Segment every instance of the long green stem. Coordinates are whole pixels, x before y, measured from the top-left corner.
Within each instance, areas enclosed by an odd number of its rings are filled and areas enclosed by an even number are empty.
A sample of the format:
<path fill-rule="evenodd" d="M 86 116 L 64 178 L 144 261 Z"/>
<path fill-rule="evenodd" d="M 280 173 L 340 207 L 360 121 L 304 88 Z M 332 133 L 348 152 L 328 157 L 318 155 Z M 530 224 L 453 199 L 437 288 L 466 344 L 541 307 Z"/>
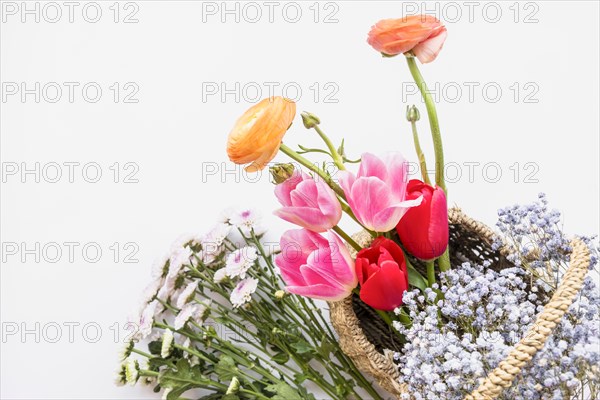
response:
<path fill-rule="evenodd" d="M 345 194 L 340 186 L 328 175 L 324 171 L 296 152 L 283 143 L 280 143 L 280 150 L 291 158 L 315 173 L 321 177 L 335 192 L 339 196 L 343 199 L 346 200 Z"/>
<path fill-rule="evenodd" d="M 428 285 L 430 288 L 435 282 L 436 284 L 435 272 L 434 261 L 427 261 L 426 264 L 427 271 Z"/>
<path fill-rule="evenodd" d="M 318 125 L 314 125 L 313 128 L 319 135 L 325 143 L 329 150 L 335 164 L 341 171 L 346 169 L 342 158 L 338 152 L 336 148 L 327 135 L 320 129 Z"/>
<path fill-rule="evenodd" d="M 362 247 L 355 242 L 351 237 L 338 226 L 335 226 L 331 229 L 334 231 L 339 235 L 349 244 L 358 252 L 358 251 L 362 250 Z"/>
<path fill-rule="evenodd" d="M 435 178 L 437 186 L 443 189 L 447 196 L 447 190 L 444 177 L 444 162 L 443 147 L 440 129 L 435 104 L 425 81 L 419 70 L 413 54 L 407 53 L 406 58 L 409 69 L 418 87 L 425 102 L 429 120 L 434 147 L 435 157 Z M 439 259 L 440 271 L 446 271 L 450 269 L 449 251 L 447 248 L 446 251 Z"/>
<path fill-rule="evenodd" d="M 443 148 L 437 113 L 434 102 L 426 83 L 418 68 L 417 64 L 413 55 L 407 53 L 406 58 L 409 69 L 418 87 L 425 102 L 429 120 L 434 147 L 435 157 L 435 172 L 436 184 L 446 192 L 446 188 L 444 178 L 444 163 Z"/>
<path fill-rule="evenodd" d="M 428 175 L 425 156 L 421 148 L 416 125 L 416 121 L 411 121 L 412 130 L 415 149 L 419 160 L 421 173 L 424 182 L 428 184 L 431 183 Z"/>

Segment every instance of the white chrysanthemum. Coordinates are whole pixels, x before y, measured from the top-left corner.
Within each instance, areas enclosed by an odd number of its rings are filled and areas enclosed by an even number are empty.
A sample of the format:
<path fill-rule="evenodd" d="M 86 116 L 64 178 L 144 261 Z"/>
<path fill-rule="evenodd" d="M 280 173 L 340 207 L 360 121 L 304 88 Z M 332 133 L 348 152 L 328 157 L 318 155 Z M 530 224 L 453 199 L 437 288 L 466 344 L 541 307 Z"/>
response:
<path fill-rule="evenodd" d="M 257 254 L 257 249 L 254 247 L 248 246 L 243 248 L 236 250 L 229 255 L 227 259 L 225 268 L 229 277 L 239 277 L 242 279 L 246 278 L 246 273 L 252 266 L 258 257 Z"/>
<path fill-rule="evenodd" d="M 208 232 L 204 237 L 201 242 L 202 249 L 200 253 L 200 257 L 205 264 L 210 264 L 224 251 L 223 245 L 224 241 L 231 232 L 233 226 L 223 223 L 219 223 Z"/>
<path fill-rule="evenodd" d="M 154 261 L 152 268 L 152 277 L 155 278 L 163 277 L 167 274 L 168 270 L 167 265 L 167 260 L 168 262 L 170 257 L 169 253 L 165 253 L 165 254 Z"/>
<path fill-rule="evenodd" d="M 116 386 L 124 386 L 127 382 L 126 373 L 125 362 L 121 362 L 116 372 L 114 382 Z"/>
<path fill-rule="evenodd" d="M 222 268 L 218 270 L 215 273 L 213 278 L 215 283 L 221 283 L 227 279 L 228 277 L 226 268 Z"/>
<path fill-rule="evenodd" d="M 138 329 L 135 335 L 136 339 L 140 340 L 145 338 L 151 334 L 155 315 L 159 302 L 155 300 L 145 305 L 147 306 L 143 309 L 139 318 Z"/>
<path fill-rule="evenodd" d="M 199 236 L 196 234 L 189 233 L 185 233 L 181 235 L 171 244 L 171 252 L 176 251 L 183 247 L 191 242 L 192 244 L 199 243 Z"/>
<path fill-rule="evenodd" d="M 135 385 L 139 377 L 139 364 L 137 360 L 130 357 L 124 362 L 125 370 L 125 378 L 127 383 L 131 385 Z"/>
<path fill-rule="evenodd" d="M 173 333 L 170 329 L 166 329 L 164 333 L 162 338 L 161 355 L 162 358 L 168 358 L 171 353 L 173 346 L 174 337 Z"/>
<path fill-rule="evenodd" d="M 258 280 L 253 278 L 246 278 L 238 283 L 238 285 L 233 290 L 230 296 L 230 301 L 234 308 L 240 307 L 246 303 L 251 300 L 251 295 L 255 292 L 257 288 Z"/>
<path fill-rule="evenodd" d="M 187 322 L 191 319 L 196 320 L 199 313 L 201 311 L 198 305 L 189 303 L 189 304 L 184 305 L 180 311 L 175 318 L 174 323 L 174 327 L 178 330 L 184 327 Z"/>
<path fill-rule="evenodd" d="M 231 207 L 229 207 L 221 211 L 218 217 L 218 221 L 226 224 L 230 224 L 230 220 L 231 218 L 236 212 L 235 208 Z"/>
<path fill-rule="evenodd" d="M 176 306 L 181 309 L 183 306 L 194 298 L 195 291 L 198 286 L 198 282 L 194 281 L 190 283 L 189 283 L 178 296 Z"/>
<path fill-rule="evenodd" d="M 190 263 L 190 258 L 193 254 L 191 250 L 187 247 L 180 247 L 173 250 L 170 257 L 169 264 L 169 271 L 167 277 L 176 277 L 179 273 L 184 265 Z"/>
<path fill-rule="evenodd" d="M 233 213 L 230 218 L 230 223 L 241 230 L 243 234 L 247 236 L 250 235 L 253 229 L 256 231 L 260 224 L 261 218 L 260 213 L 253 209 L 246 209 Z"/>
<path fill-rule="evenodd" d="M 123 344 L 123 345 L 119 351 L 118 356 L 119 354 L 119 361 L 123 361 L 127 359 L 131 354 L 134 346 L 134 342 L 135 341 L 131 340 L 127 342 Z"/>
<path fill-rule="evenodd" d="M 152 280 L 146 287 L 143 292 L 142 297 L 142 306 L 144 306 L 148 303 L 152 301 L 157 294 L 157 293 L 162 286 L 164 282 L 164 278 L 159 276 Z"/>
<path fill-rule="evenodd" d="M 165 280 L 162 286 L 157 294 L 157 298 L 163 301 L 167 301 L 175 291 L 175 285 L 177 277 L 170 277 L 168 276 Z"/>

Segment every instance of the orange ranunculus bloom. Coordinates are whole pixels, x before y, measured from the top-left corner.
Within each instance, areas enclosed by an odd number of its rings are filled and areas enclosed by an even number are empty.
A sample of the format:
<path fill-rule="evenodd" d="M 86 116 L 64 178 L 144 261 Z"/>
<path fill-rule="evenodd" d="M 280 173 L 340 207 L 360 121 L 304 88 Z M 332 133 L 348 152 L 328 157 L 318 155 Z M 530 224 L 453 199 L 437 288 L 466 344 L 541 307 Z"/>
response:
<path fill-rule="evenodd" d="M 227 153 L 231 161 L 237 164 L 250 164 L 245 169 L 249 172 L 255 172 L 263 169 L 277 154 L 282 139 L 292 122 L 297 108 L 293 101 L 282 97 L 271 97 L 263 100 L 249 109 L 237 120 L 235 125 L 228 137 L 227 146 Z"/>
<path fill-rule="evenodd" d="M 434 60 L 437 56 L 442 48 L 447 35 L 447 31 L 444 25 L 436 18 L 430 15 L 414 15 L 398 19 L 386 19 L 380 21 L 372 27 L 367 40 L 370 45 L 378 51 L 387 55 L 396 55 L 401 53 L 405 53 L 412 50 L 416 57 L 423 63 L 428 63 Z"/>

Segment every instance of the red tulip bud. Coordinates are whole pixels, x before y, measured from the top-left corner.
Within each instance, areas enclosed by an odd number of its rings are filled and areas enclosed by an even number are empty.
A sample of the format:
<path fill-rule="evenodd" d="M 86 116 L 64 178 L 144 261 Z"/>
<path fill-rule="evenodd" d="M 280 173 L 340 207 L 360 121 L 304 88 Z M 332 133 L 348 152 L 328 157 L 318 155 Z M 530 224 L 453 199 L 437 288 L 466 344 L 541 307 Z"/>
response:
<path fill-rule="evenodd" d="M 447 247 L 449 238 L 448 215 L 446 197 L 444 191 L 438 187 L 434 187 L 419 180 L 411 180 L 407 186 L 407 198 L 412 199 L 424 196 L 421 204 L 408 210 L 397 225 L 397 231 L 401 242 L 409 253 L 422 260 L 432 260 L 443 254 Z"/>
<path fill-rule="evenodd" d="M 394 241 L 380 236 L 372 243 L 371 247 L 363 249 L 357 254 L 355 266 L 360 286 L 360 297 L 363 302 L 376 309 L 387 311 L 391 311 L 402 305 L 402 298 L 404 293 L 408 288 L 408 275 L 405 258 L 402 249 Z"/>

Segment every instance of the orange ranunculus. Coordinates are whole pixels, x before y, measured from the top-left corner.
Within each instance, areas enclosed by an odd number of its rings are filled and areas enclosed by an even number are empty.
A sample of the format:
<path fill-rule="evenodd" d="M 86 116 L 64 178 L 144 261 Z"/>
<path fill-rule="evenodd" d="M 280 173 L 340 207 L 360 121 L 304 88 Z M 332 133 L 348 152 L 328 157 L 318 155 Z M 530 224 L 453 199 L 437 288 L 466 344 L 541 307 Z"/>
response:
<path fill-rule="evenodd" d="M 407 52 L 412 50 L 416 57 L 423 63 L 428 63 L 434 60 L 442 48 L 447 35 L 447 31 L 444 25 L 436 18 L 430 15 L 415 15 L 397 19 L 388 19 L 382 20 L 373 26 L 368 36 L 368 43 L 379 52 L 391 56 Z"/>
<path fill-rule="evenodd" d="M 250 164 L 245 169 L 249 172 L 255 172 L 263 169 L 277 154 L 282 138 L 290 126 L 295 115 L 296 107 L 294 101 L 281 97 L 271 97 L 263 100 L 249 109 L 237 120 L 235 125 L 228 137 L 227 146 L 227 153 L 231 161 L 237 164 Z"/>

